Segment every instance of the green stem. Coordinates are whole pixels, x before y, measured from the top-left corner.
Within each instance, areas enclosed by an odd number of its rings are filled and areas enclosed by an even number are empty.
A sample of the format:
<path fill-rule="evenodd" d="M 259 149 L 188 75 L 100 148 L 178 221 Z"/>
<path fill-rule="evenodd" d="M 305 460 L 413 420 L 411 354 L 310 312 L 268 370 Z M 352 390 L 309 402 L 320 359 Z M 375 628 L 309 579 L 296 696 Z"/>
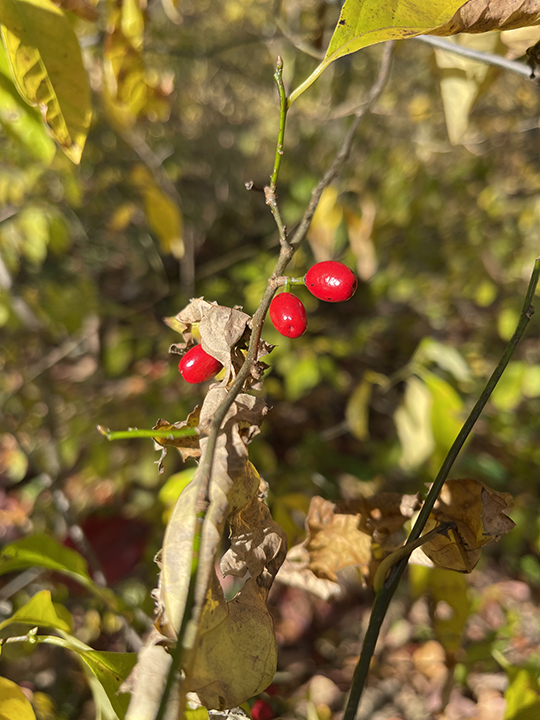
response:
<path fill-rule="evenodd" d="M 124 431 L 112 431 L 98 424 L 97 430 L 110 441 L 116 440 L 136 438 L 162 438 L 171 439 L 197 435 L 199 431 L 195 428 L 167 429 L 158 430 L 130 428 Z"/>
<path fill-rule="evenodd" d="M 448 453 L 430 490 L 406 543 L 413 543 L 419 538 L 447 477 L 459 453 L 507 366 L 534 312 L 532 303 L 540 274 L 540 256 L 535 262 L 518 325 L 497 366 L 488 381 L 479 399 L 473 408 Z M 368 628 L 363 643 L 361 655 L 354 673 L 351 689 L 344 715 L 342 720 L 354 720 L 369 671 L 371 661 L 382 624 L 391 600 L 408 563 L 408 555 L 392 566 L 389 574 L 380 591 L 376 594 Z"/>
<path fill-rule="evenodd" d="M 272 194 L 276 192 L 277 182 L 283 154 L 284 144 L 284 138 L 286 118 L 288 106 L 287 105 L 287 99 L 283 79 L 283 62 L 282 57 L 278 56 L 274 79 L 277 85 L 280 102 L 280 111 L 278 137 L 273 171 L 270 180 L 270 189 Z"/>

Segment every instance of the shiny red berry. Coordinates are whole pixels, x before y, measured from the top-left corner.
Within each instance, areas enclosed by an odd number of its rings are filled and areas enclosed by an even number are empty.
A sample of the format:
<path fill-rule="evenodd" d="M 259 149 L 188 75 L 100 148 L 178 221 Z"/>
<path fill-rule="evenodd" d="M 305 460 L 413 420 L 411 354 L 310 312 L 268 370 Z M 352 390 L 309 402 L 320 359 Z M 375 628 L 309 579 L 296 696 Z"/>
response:
<path fill-rule="evenodd" d="M 274 297 L 272 301 L 269 310 L 270 318 L 274 326 L 279 333 L 287 337 L 296 338 L 302 335 L 307 330 L 307 318 L 305 308 L 301 301 L 294 295 L 288 292 L 284 292 Z"/>
<path fill-rule="evenodd" d="M 270 704 L 259 698 L 254 703 L 251 709 L 251 714 L 252 720 L 271 720 L 274 716 L 274 712 Z"/>
<path fill-rule="evenodd" d="M 205 382 L 218 373 L 222 369 L 222 364 L 213 357 L 204 351 L 201 345 L 196 345 L 185 354 L 180 361 L 178 367 L 180 373 L 187 382 L 193 384 Z"/>
<path fill-rule="evenodd" d="M 321 300 L 328 302 L 341 302 L 350 299 L 354 294 L 356 290 L 358 282 L 354 273 L 345 265 L 336 261 L 325 261 L 316 264 L 309 269 L 304 278 L 307 289 L 316 297 Z"/>

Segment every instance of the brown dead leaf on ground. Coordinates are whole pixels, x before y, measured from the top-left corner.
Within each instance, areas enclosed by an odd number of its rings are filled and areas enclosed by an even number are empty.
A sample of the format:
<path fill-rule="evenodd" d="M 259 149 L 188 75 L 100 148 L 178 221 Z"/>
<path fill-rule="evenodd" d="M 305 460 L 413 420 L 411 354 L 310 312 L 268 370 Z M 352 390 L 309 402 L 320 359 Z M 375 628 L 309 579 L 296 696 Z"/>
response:
<path fill-rule="evenodd" d="M 430 31 L 430 34 L 441 36 L 448 36 L 460 33 L 482 33 L 494 30 L 507 30 L 540 24 L 540 0 L 469 0 L 453 16 L 450 21 L 441 26 Z"/>
<path fill-rule="evenodd" d="M 456 528 L 433 538 L 422 546 L 422 550 L 433 562 L 436 566 L 461 572 L 471 572 L 479 560 L 481 549 L 486 544 L 497 541 L 514 527 L 515 523 L 507 516 L 505 511 L 513 506 L 513 499 L 509 493 L 500 493 L 473 479 L 448 480 L 443 487 L 439 497 L 425 527 L 424 535 L 442 522 L 454 522 Z"/>

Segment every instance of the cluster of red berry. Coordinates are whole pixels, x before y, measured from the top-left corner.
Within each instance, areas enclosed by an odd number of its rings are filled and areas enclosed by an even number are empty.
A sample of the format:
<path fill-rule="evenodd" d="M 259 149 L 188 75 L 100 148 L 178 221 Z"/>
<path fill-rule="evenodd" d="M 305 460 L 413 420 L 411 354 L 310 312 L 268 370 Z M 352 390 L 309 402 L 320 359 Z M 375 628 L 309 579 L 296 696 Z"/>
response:
<path fill-rule="evenodd" d="M 354 273 L 345 265 L 336 261 L 324 261 L 312 266 L 305 276 L 304 283 L 307 288 L 316 298 L 328 302 L 342 302 L 351 298 L 357 289 L 357 279 Z M 279 333 L 287 337 L 296 338 L 302 335 L 307 329 L 307 317 L 304 305 L 295 295 L 286 291 L 274 297 L 269 309 L 270 318 L 274 326 Z"/>
<path fill-rule="evenodd" d="M 350 299 L 357 289 L 357 277 L 346 265 L 336 261 L 326 261 L 315 264 L 305 275 L 304 283 L 309 291 L 318 299 L 328 302 L 341 302 Z M 307 330 L 307 315 L 303 303 L 288 290 L 275 296 L 271 303 L 269 310 L 270 319 L 278 332 L 286 337 L 297 338 Z M 221 363 L 202 349 L 201 345 L 196 345 L 183 356 L 179 363 L 178 369 L 183 378 L 190 383 L 201 383 L 207 381 L 219 372 L 222 367 Z"/>

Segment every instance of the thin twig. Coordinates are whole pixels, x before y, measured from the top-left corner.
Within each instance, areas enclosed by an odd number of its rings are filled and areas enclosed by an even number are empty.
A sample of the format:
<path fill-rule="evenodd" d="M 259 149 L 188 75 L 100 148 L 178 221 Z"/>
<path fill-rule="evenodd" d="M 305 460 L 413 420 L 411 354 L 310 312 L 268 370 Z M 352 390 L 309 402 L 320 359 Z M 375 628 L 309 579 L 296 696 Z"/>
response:
<path fill-rule="evenodd" d="M 530 280 L 518 325 L 497 366 L 488 381 L 481 395 L 458 434 L 443 463 L 426 499 L 406 544 L 412 544 L 419 538 L 447 477 L 458 455 L 509 362 L 534 312 L 532 303 L 540 274 L 540 257 L 536 259 Z M 371 661 L 386 612 L 408 562 L 408 555 L 393 565 L 388 576 L 381 589 L 376 595 L 360 658 L 356 667 L 343 720 L 354 720 L 369 671 Z"/>
<path fill-rule="evenodd" d="M 520 62 L 510 60 L 496 54 L 476 50 L 464 46 L 450 40 L 430 35 L 420 35 L 412 39 L 426 43 L 436 48 L 451 52 L 456 54 L 494 66 L 499 67 L 505 70 L 530 79 L 530 67 Z"/>
<path fill-rule="evenodd" d="M 341 171 L 350 154 L 355 134 L 362 118 L 380 96 L 387 82 L 391 66 L 391 60 L 395 41 L 390 41 L 385 44 L 384 51 L 377 80 L 369 93 L 365 104 L 357 112 L 339 151 L 321 180 L 312 192 L 311 200 L 291 240 L 291 244 L 295 247 L 302 242 L 306 235 L 324 189 L 334 180 Z"/>
<path fill-rule="evenodd" d="M 283 62 L 282 57 L 278 56 L 274 77 L 278 90 L 280 101 L 279 130 L 275 156 L 274 166 L 270 181 L 270 188 L 273 194 L 276 192 L 277 182 L 283 154 L 285 126 L 287 113 L 287 99 L 283 79 Z"/>

